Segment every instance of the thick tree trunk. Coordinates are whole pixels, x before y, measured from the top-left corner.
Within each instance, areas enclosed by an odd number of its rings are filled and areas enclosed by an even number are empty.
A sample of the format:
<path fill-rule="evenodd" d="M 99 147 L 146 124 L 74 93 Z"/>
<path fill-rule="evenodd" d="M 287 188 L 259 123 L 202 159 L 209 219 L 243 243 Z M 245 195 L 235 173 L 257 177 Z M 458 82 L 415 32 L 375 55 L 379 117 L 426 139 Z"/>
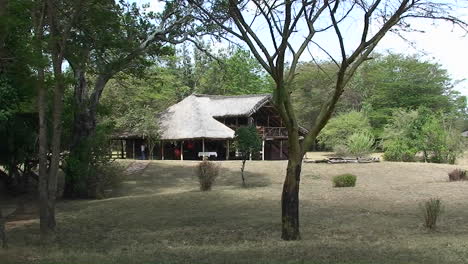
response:
<path fill-rule="evenodd" d="M 302 164 L 302 161 L 300 161 L 289 158 L 288 163 L 286 178 L 283 186 L 282 199 L 282 240 L 300 240 L 299 221 L 299 194 L 300 176 Z"/>
<path fill-rule="evenodd" d="M 2 211 L 0 207 L 0 240 L 2 243 L 2 248 L 7 248 L 7 241 L 5 227 L 5 220 L 2 214 Z"/>
<path fill-rule="evenodd" d="M 44 73 L 42 69 L 38 72 L 38 101 L 39 123 L 39 184 L 38 188 L 39 196 L 40 225 L 41 234 L 46 235 L 54 231 L 51 229 L 49 224 L 50 214 L 48 202 L 48 188 L 49 182 L 48 165 L 48 161 L 47 156 L 48 150 L 47 130 L 46 117 L 47 106 L 46 99 L 46 90 L 44 82 Z"/>
<path fill-rule="evenodd" d="M 89 159 L 82 159 L 82 151 L 86 152 L 84 148 L 89 148 L 86 145 L 90 138 L 94 136 L 97 123 L 97 109 L 102 92 L 104 88 L 111 76 L 104 74 L 98 77 L 91 95 L 89 95 L 88 84 L 85 75 L 85 71 L 80 69 L 74 69 L 76 81 L 74 96 L 75 111 L 73 124 L 72 139 L 70 150 L 70 156 L 80 159 L 82 169 L 80 178 L 74 177 L 66 177 L 64 196 L 70 198 L 87 196 L 83 189 L 81 191 L 76 187 L 79 185 L 88 184 Z"/>
<path fill-rule="evenodd" d="M 299 197 L 300 177 L 302 165 L 302 157 L 303 155 L 299 140 L 298 128 L 291 127 L 288 132 L 288 141 L 289 145 L 288 156 L 288 162 L 286 176 L 283 187 L 282 198 L 282 240 L 300 240 L 299 217 Z"/>

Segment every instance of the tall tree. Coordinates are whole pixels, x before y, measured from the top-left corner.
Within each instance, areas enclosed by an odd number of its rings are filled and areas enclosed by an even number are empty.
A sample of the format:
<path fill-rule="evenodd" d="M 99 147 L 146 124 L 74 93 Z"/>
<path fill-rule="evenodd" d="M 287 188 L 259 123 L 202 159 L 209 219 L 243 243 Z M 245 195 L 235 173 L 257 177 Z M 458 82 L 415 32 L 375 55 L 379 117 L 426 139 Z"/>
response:
<path fill-rule="evenodd" d="M 367 97 L 364 101 L 373 109 L 368 113 L 371 119 L 372 125 L 380 130 L 387 124 L 393 110 L 397 108 L 412 109 L 416 109 L 420 107 L 426 107 L 434 111 L 441 111 L 454 113 L 460 110 L 457 102 L 459 96 L 453 89 L 453 84 L 446 70 L 442 68 L 440 64 L 425 61 L 416 56 L 406 56 L 399 54 L 389 54 L 385 56 L 377 55 L 374 60 L 369 61 L 363 66 L 360 77 L 360 84 L 362 88 L 367 90 Z"/>
<path fill-rule="evenodd" d="M 365 61 L 381 40 L 390 30 L 394 31 L 402 27 L 408 29 L 408 18 L 426 18 L 451 21 L 465 28 L 467 24 L 449 14 L 450 5 L 421 0 L 401 0 L 397 1 L 371 0 L 350 1 L 330 0 L 297 1 L 291 0 L 278 1 L 256 0 L 249 1 L 233 0 L 208 0 L 204 1 L 188 0 L 189 4 L 198 12 L 198 19 L 210 27 L 219 29 L 221 37 L 237 40 L 248 46 L 257 60 L 271 76 L 275 83 L 274 102 L 288 131 L 289 153 L 287 171 L 283 187 L 282 200 L 282 239 L 287 240 L 300 240 L 299 221 L 299 185 L 304 151 L 310 147 L 334 111 L 337 102 L 357 68 Z M 334 33 L 339 53 L 338 58 L 334 58 L 336 79 L 333 90 L 322 105 L 314 123 L 303 141 L 299 138 L 299 127 L 291 98 L 291 84 L 294 79 L 298 63 L 309 45 L 319 43 L 313 40 L 324 31 Z M 354 28 L 359 40 L 357 44 L 348 43 L 344 37 L 344 28 L 350 20 L 361 16 L 362 26 Z M 265 27 L 268 32 L 264 35 L 259 35 L 258 27 Z M 320 50 L 326 50 L 324 46 L 319 45 Z M 327 47 L 333 46 L 327 41 Z M 327 51 L 330 56 L 335 53 Z"/>
<path fill-rule="evenodd" d="M 39 59 L 36 65 L 37 77 L 38 104 L 39 122 L 39 190 L 40 222 L 41 234 L 45 236 L 51 235 L 55 230 L 56 223 L 55 216 L 55 207 L 57 187 L 57 174 L 60 162 L 62 125 L 62 118 L 65 83 L 64 77 L 62 71 L 68 36 L 74 27 L 80 13 L 82 1 L 61 1 L 59 2 L 50 0 L 44 1 L 37 0 L 33 9 L 34 39 L 35 54 Z M 45 74 L 49 65 L 52 66 L 53 81 L 52 100 L 52 106 L 51 113 L 52 117 L 51 130 L 48 126 L 47 118 L 48 108 L 48 93 Z M 48 137 L 49 129 L 52 135 L 50 143 Z M 48 155 L 50 151 L 50 164 Z M 50 57 L 50 63 L 47 61 Z"/>
<path fill-rule="evenodd" d="M 186 36 L 182 34 L 190 23 L 190 18 L 182 9 L 175 13 L 173 4 L 168 2 L 165 11 L 160 14 L 146 13 L 139 9 L 136 4 L 129 4 L 123 1 L 117 3 L 112 0 L 107 0 L 96 2 L 92 2 L 80 9 L 84 17 L 79 22 L 68 40 L 71 47 L 67 51 L 65 56 L 73 71 L 75 80 L 74 101 L 74 113 L 73 132 L 69 154 L 73 157 L 79 157 L 81 148 L 94 134 L 96 127 L 98 106 L 104 89 L 110 79 L 120 72 L 129 72 L 137 74 L 150 64 L 150 58 L 156 56 L 169 53 L 172 49 L 164 44 L 181 42 Z M 65 190 L 65 196 L 77 196 L 77 179 L 86 182 L 87 175 L 67 175 Z"/>

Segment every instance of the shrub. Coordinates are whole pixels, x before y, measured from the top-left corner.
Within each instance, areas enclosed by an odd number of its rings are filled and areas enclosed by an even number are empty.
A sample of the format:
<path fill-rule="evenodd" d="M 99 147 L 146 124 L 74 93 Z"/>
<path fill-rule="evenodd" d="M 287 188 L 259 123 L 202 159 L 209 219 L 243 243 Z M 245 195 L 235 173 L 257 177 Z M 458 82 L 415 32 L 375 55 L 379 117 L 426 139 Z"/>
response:
<path fill-rule="evenodd" d="M 346 157 L 344 156 L 348 155 L 348 149 L 346 145 L 340 144 L 341 145 L 337 145 L 333 147 L 334 154 L 339 157 Z"/>
<path fill-rule="evenodd" d="M 431 229 L 431 230 L 436 228 L 437 221 L 440 217 L 440 215 L 442 212 L 442 203 L 440 199 L 438 198 L 432 198 L 425 202 L 424 203 L 423 207 L 424 219 L 424 226 L 429 229 Z"/>
<path fill-rule="evenodd" d="M 344 174 L 336 176 L 333 179 L 333 183 L 334 187 L 354 187 L 356 182 L 357 177 L 355 175 L 349 174 Z"/>
<path fill-rule="evenodd" d="M 92 198 L 106 198 L 106 191 L 115 191 L 121 186 L 124 179 L 124 168 L 120 165 L 115 162 L 110 162 L 106 163 L 100 164 L 94 169 L 94 173 L 92 173 L 88 179 L 88 196 Z"/>
<path fill-rule="evenodd" d="M 371 133 L 367 132 L 358 132 L 353 134 L 348 138 L 347 143 L 347 149 L 349 154 L 356 157 L 361 157 L 365 156 L 369 154 L 373 151 L 374 138 Z"/>
<path fill-rule="evenodd" d="M 418 150 L 410 146 L 406 141 L 402 140 L 390 140 L 385 142 L 384 143 L 384 147 L 385 151 L 383 156 L 385 160 L 390 161 L 401 161 L 408 162 L 415 161 L 415 156 Z"/>
<path fill-rule="evenodd" d="M 449 181 L 453 181 L 468 180 L 467 177 L 468 172 L 464 170 L 458 169 L 456 169 L 448 173 L 449 179 Z"/>
<path fill-rule="evenodd" d="M 200 190 L 203 191 L 209 191 L 218 175 L 219 171 L 219 166 L 212 162 L 206 160 L 201 162 L 198 166 L 198 175 L 200 186 Z"/>
<path fill-rule="evenodd" d="M 420 152 L 423 153 L 424 161 L 438 163 L 447 163 L 454 164 L 456 160 L 464 152 L 464 145 L 459 132 L 452 128 L 452 123 L 449 117 L 441 113 L 432 113 L 429 109 L 421 108 L 417 110 L 410 111 L 398 110 L 394 112 L 391 121 L 385 128 L 383 135 L 384 159 L 392 161 L 414 161 L 416 153 Z"/>
<path fill-rule="evenodd" d="M 352 111 L 350 112 L 341 114 L 331 119 L 330 120 L 320 133 L 318 137 L 319 142 L 330 148 L 335 149 L 336 146 L 341 145 L 346 142 L 349 137 L 354 134 L 360 132 L 370 132 L 372 128 L 367 117 L 363 112 Z"/>

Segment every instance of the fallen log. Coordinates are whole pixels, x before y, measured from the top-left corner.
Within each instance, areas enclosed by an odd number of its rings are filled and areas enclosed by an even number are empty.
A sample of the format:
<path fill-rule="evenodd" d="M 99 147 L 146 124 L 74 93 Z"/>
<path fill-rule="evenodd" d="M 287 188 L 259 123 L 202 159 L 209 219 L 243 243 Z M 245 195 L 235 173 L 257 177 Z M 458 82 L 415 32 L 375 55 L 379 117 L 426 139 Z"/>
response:
<path fill-rule="evenodd" d="M 304 162 L 309 163 L 324 163 L 333 164 L 352 163 L 367 163 L 380 162 L 380 159 L 378 158 L 348 158 L 334 157 L 330 157 L 332 158 L 317 160 L 304 160 Z"/>

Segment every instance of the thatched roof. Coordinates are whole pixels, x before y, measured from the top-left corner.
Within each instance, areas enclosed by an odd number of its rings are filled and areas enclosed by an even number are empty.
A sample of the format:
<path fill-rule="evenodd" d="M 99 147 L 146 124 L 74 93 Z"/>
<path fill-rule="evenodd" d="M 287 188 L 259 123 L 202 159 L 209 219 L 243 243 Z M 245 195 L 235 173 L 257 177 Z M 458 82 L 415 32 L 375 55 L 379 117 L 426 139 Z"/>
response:
<path fill-rule="evenodd" d="M 168 108 L 159 118 L 160 121 L 161 139 L 170 140 L 192 139 L 197 138 L 226 139 L 234 137 L 234 131 L 230 128 L 215 119 L 215 117 L 226 117 L 249 116 L 270 100 L 271 95 L 224 96 L 202 95 L 193 94 L 189 96 L 178 103 Z"/>

